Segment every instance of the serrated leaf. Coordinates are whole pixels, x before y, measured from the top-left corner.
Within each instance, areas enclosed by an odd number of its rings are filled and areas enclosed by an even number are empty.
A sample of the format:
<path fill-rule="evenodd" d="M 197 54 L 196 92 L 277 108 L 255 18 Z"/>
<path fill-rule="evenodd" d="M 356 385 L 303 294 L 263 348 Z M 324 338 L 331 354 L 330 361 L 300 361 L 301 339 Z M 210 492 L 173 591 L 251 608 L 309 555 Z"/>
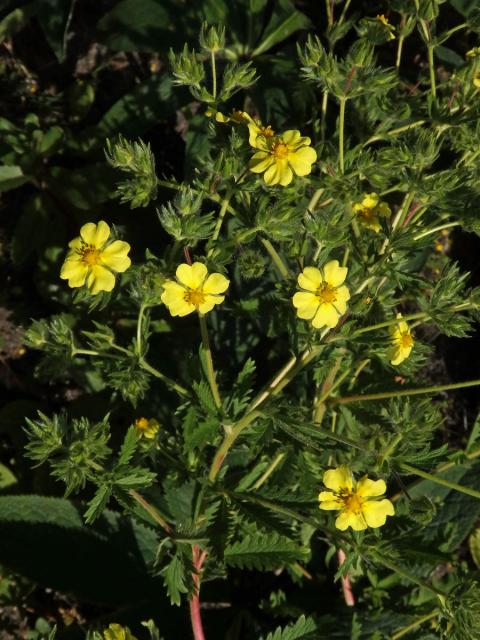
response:
<path fill-rule="evenodd" d="M 241 540 L 230 545 L 225 549 L 224 558 L 226 565 L 248 569 L 271 570 L 288 563 L 298 561 L 303 559 L 305 555 L 303 551 L 296 543 L 289 539 L 276 533 L 269 535 L 261 533 L 247 536 Z"/>
<path fill-rule="evenodd" d="M 119 453 L 118 464 L 121 465 L 128 464 L 135 452 L 137 448 L 139 441 L 135 428 L 132 424 L 127 431 Z"/>
<path fill-rule="evenodd" d="M 317 630 L 318 628 L 316 622 L 311 618 L 307 618 L 303 615 L 293 624 L 291 624 L 283 628 L 279 627 L 272 633 L 268 634 L 265 640 L 311 640 L 320 639 L 320 636 Z"/>
<path fill-rule="evenodd" d="M 186 578 L 184 565 L 179 554 L 176 554 L 165 568 L 161 572 L 167 592 L 172 604 L 178 606 L 181 604 L 181 593 L 185 594 L 189 592 L 186 583 Z"/>

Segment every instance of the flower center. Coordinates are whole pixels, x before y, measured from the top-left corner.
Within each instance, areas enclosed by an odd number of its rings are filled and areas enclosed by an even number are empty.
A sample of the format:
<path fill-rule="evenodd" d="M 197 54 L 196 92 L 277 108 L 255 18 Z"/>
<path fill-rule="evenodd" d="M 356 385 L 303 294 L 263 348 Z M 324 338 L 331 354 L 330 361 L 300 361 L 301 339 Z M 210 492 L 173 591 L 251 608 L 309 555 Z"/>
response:
<path fill-rule="evenodd" d="M 289 148 L 283 141 L 278 141 L 273 144 L 271 151 L 271 154 L 278 159 L 283 159 L 287 158 L 290 152 Z"/>
<path fill-rule="evenodd" d="M 353 493 L 343 497 L 344 504 L 346 510 L 354 513 L 358 513 L 362 511 L 362 500 L 357 494 Z"/>
<path fill-rule="evenodd" d="M 410 333 L 403 333 L 401 337 L 401 346 L 404 348 L 408 348 L 412 347 L 413 343 L 413 339 Z"/>
<path fill-rule="evenodd" d="M 358 213 L 360 217 L 363 221 L 368 223 L 373 221 L 375 217 L 375 214 L 374 209 L 365 207 L 361 209 Z"/>
<path fill-rule="evenodd" d="M 270 125 L 269 125 L 265 127 L 260 127 L 260 131 L 262 136 L 267 137 L 271 137 L 274 135 L 274 131 Z"/>
<path fill-rule="evenodd" d="M 88 265 L 92 266 L 100 263 L 101 259 L 101 251 L 92 245 L 83 244 L 79 251 L 81 256 L 81 260 Z"/>
<path fill-rule="evenodd" d="M 188 289 L 184 294 L 184 300 L 188 303 L 196 307 L 198 307 L 205 302 L 205 295 L 201 289 Z"/>
<path fill-rule="evenodd" d="M 147 419 L 145 418 L 139 418 L 138 420 L 137 418 L 135 425 L 137 428 L 138 429 L 143 431 L 149 428 L 149 423 Z"/>
<path fill-rule="evenodd" d="M 336 291 L 334 287 L 327 283 L 323 283 L 317 290 L 316 295 L 320 302 L 323 303 L 330 304 L 336 301 L 337 297 Z"/>

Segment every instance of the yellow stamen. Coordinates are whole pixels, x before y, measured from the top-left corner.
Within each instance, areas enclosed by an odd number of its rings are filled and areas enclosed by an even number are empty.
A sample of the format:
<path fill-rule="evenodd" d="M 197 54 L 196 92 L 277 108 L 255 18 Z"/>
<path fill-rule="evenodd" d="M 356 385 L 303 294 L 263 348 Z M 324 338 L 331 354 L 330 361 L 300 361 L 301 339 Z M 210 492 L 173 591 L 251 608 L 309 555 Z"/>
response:
<path fill-rule="evenodd" d="M 271 150 L 271 154 L 278 159 L 284 159 L 288 157 L 290 150 L 288 146 L 283 142 L 279 141 L 274 143 Z"/>
<path fill-rule="evenodd" d="M 323 303 L 330 304 L 335 302 L 337 298 L 336 289 L 327 283 L 323 283 L 317 290 L 316 295 L 320 302 Z"/>
<path fill-rule="evenodd" d="M 345 509 L 350 512 L 357 513 L 361 512 L 363 503 L 360 497 L 354 493 L 355 494 L 350 494 L 346 497 L 343 498 Z"/>
<path fill-rule="evenodd" d="M 403 348 L 409 348 L 413 346 L 413 339 L 410 333 L 405 333 L 401 335 L 401 344 Z"/>
<path fill-rule="evenodd" d="M 88 245 L 83 243 L 81 248 L 77 251 L 81 256 L 81 260 L 88 265 L 92 266 L 100 263 L 101 259 L 101 251 L 93 245 Z"/>
<path fill-rule="evenodd" d="M 190 289 L 185 292 L 184 296 L 184 300 L 188 303 L 194 306 L 198 307 L 205 302 L 205 296 L 202 290 L 198 289 L 194 290 Z"/>

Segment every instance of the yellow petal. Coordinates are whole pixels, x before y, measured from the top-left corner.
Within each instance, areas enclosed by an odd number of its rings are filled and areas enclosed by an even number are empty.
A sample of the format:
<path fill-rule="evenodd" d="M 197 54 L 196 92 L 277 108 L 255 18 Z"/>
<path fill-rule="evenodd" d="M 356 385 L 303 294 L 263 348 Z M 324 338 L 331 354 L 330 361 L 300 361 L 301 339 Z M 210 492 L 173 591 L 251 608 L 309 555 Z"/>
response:
<path fill-rule="evenodd" d="M 131 265 L 131 261 L 127 254 L 131 248 L 127 242 L 116 240 L 104 249 L 101 254 L 101 259 L 103 263 L 112 269 L 117 272 L 125 272 Z"/>
<path fill-rule="evenodd" d="M 320 270 L 315 267 L 305 267 L 302 273 L 298 277 L 297 281 L 299 286 L 304 289 L 308 291 L 316 292 L 320 286 L 323 282 L 323 278 Z"/>
<path fill-rule="evenodd" d="M 316 314 L 312 321 L 312 325 L 316 328 L 320 328 L 326 326 L 330 328 L 334 328 L 338 323 L 340 316 L 335 307 L 332 303 L 324 303 L 320 305 Z"/>
<path fill-rule="evenodd" d="M 265 171 L 264 178 L 265 183 L 270 186 L 280 184 L 283 186 L 287 186 L 293 180 L 293 174 L 286 159 L 274 160 L 273 164 Z"/>
<path fill-rule="evenodd" d="M 190 289 L 196 289 L 201 288 L 208 274 L 207 267 L 202 263 L 196 262 L 191 265 L 184 263 L 178 266 L 176 272 L 176 276 L 179 282 Z"/>
<path fill-rule="evenodd" d="M 208 277 L 203 286 L 204 293 L 209 294 L 219 294 L 223 293 L 228 289 L 230 282 L 225 276 L 219 273 L 211 273 Z"/>
<path fill-rule="evenodd" d="M 385 494 L 386 490 L 386 485 L 384 481 L 380 479 L 375 481 L 370 479 L 366 476 L 358 480 L 356 491 L 357 494 L 362 497 L 377 497 Z"/>
<path fill-rule="evenodd" d="M 293 305 L 297 308 L 297 316 L 302 319 L 306 320 L 310 320 L 314 317 L 317 312 L 319 305 L 317 298 L 312 293 L 304 292 L 298 292 L 293 296 L 292 301 Z"/>
<path fill-rule="evenodd" d="M 348 271 L 348 267 L 340 267 L 338 260 L 333 260 L 326 263 L 322 268 L 324 281 L 334 287 L 338 287 L 343 284 L 347 275 Z"/>
<path fill-rule="evenodd" d="M 297 130 L 287 130 L 282 134 L 281 138 L 285 144 L 290 146 L 295 144 L 299 142 L 301 138 L 301 133 Z M 307 144 L 311 143 L 308 138 L 304 138 L 304 140 L 308 140 Z"/>
<path fill-rule="evenodd" d="M 318 497 L 319 503 L 319 508 L 325 510 L 339 510 L 343 508 L 343 502 L 337 498 L 335 494 L 331 492 L 325 491 L 320 493 Z"/>
<path fill-rule="evenodd" d="M 115 285 L 115 278 L 112 272 L 100 265 L 93 265 L 87 279 L 87 285 L 93 295 L 97 294 L 101 291 L 111 291 Z"/>
<path fill-rule="evenodd" d="M 60 277 L 63 279 L 68 279 L 68 284 L 71 288 L 75 288 L 83 286 L 88 272 L 88 266 L 79 260 L 67 259 L 62 266 Z"/>
<path fill-rule="evenodd" d="M 388 204 L 385 202 L 380 202 L 376 208 L 376 212 L 378 216 L 385 217 L 390 217 L 391 213 L 392 213 L 390 208 Z"/>
<path fill-rule="evenodd" d="M 362 511 L 365 519 L 368 526 L 374 528 L 379 527 L 385 524 L 387 516 L 394 516 L 394 507 L 390 500 L 386 499 L 378 501 L 373 500 L 365 502 L 362 507 Z"/>
<path fill-rule="evenodd" d="M 205 314 L 209 312 L 213 309 L 216 304 L 220 304 L 224 301 L 225 297 L 223 296 L 219 296 L 207 295 L 204 302 L 199 305 L 198 309 L 200 313 Z"/>
<path fill-rule="evenodd" d="M 299 176 L 304 176 L 310 174 L 312 169 L 312 165 L 317 159 L 317 152 L 311 147 L 303 147 L 288 156 L 288 161 L 294 172 Z"/>
<path fill-rule="evenodd" d="M 342 465 L 334 469 L 330 469 L 325 472 L 323 478 L 323 482 L 326 487 L 336 493 L 343 491 L 351 492 L 353 489 L 353 477 L 350 469 L 346 466 Z"/>
<path fill-rule="evenodd" d="M 72 252 L 73 252 L 81 248 L 83 243 L 81 236 L 79 236 L 70 241 L 68 245 L 71 250 L 72 248 Z"/>
<path fill-rule="evenodd" d="M 366 194 L 364 196 L 362 202 L 363 207 L 370 209 L 371 209 L 377 206 L 379 199 L 379 198 L 378 194 L 373 192 L 374 193 Z"/>
<path fill-rule="evenodd" d="M 346 286 L 342 285 L 342 286 L 338 287 L 335 292 L 336 296 L 336 301 L 335 299 L 334 305 L 339 314 L 342 315 L 346 312 L 347 307 L 347 303 L 350 298 L 349 290 Z"/>
<path fill-rule="evenodd" d="M 367 528 L 367 524 L 365 519 L 360 512 L 360 514 L 356 514 L 352 512 L 347 511 L 343 511 L 337 518 L 335 522 L 336 528 L 343 531 L 350 527 L 354 530 L 357 531 L 365 530 Z"/>
<path fill-rule="evenodd" d="M 259 151 L 253 155 L 249 162 L 249 167 L 252 172 L 257 173 L 262 173 L 272 165 L 276 162 L 273 157 L 268 153 L 264 151 Z"/>
<path fill-rule="evenodd" d="M 97 223 L 99 224 L 89 223 L 82 226 L 80 230 L 80 235 L 84 242 L 100 249 L 107 241 L 110 235 L 110 227 L 102 220 Z"/>

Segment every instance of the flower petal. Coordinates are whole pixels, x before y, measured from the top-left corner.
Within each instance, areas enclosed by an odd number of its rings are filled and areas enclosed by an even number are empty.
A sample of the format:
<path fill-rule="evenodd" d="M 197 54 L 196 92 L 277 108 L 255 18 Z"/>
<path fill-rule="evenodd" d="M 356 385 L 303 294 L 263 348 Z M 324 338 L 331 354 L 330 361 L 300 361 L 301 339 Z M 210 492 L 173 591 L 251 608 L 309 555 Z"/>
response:
<path fill-rule="evenodd" d="M 299 286 L 304 289 L 308 291 L 316 292 L 320 286 L 323 282 L 323 278 L 320 270 L 315 267 L 305 267 L 302 273 L 298 277 L 297 281 Z"/>
<path fill-rule="evenodd" d="M 82 226 L 80 230 L 80 235 L 85 243 L 92 245 L 96 248 L 101 248 L 107 241 L 110 235 L 110 229 L 108 225 L 105 221 L 101 220 L 97 223 L 99 224 L 89 223 Z"/>
<path fill-rule="evenodd" d="M 222 294 L 228 289 L 230 282 L 225 276 L 219 273 L 213 273 L 208 276 L 203 286 L 204 293 L 209 294 Z"/>
<path fill-rule="evenodd" d="M 381 479 L 375 481 L 370 479 L 366 476 L 357 481 L 356 493 L 362 497 L 376 497 L 384 495 L 386 491 L 386 486 L 385 482 Z"/>
<path fill-rule="evenodd" d="M 394 507 L 390 500 L 386 499 L 375 501 L 374 500 L 365 502 L 362 507 L 362 511 L 365 519 L 368 526 L 374 528 L 379 527 L 385 524 L 387 516 L 393 516 L 395 512 Z"/>
<path fill-rule="evenodd" d="M 115 285 L 115 278 L 112 272 L 100 265 L 93 265 L 87 279 L 87 285 L 93 295 L 97 294 L 101 291 L 111 291 Z"/>
<path fill-rule="evenodd" d="M 286 186 L 293 180 L 293 174 L 286 159 L 281 160 L 274 160 L 274 162 L 266 171 L 264 175 L 264 181 L 268 186 L 279 184 Z"/>
<path fill-rule="evenodd" d="M 337 518 L 335 522 L 336 528 L 343 531 L 350 527 L 354 530 L 357 531 L 365 530 L 367 527 L 367 523 L 365 519 L 361 513 L 357 514 L 349 511 L 343 511 Z"/>
<path fill-rule="evenodd" d="M 330 469 L 325 472 L 323 476 L 323 484 L 329 489 L 336 493 L 342 492 L 342 490 L 350 492 L 353 490 L 353 477 L 350 469 L 346 466 L 342 465 L 334 469 Z"/>
<path fill-rule="evenodd" d="M 302 138 L 300 131 L 296 130 L 286 130 L 281 136 L 282 141 L 289 146 L 294 145 L 299 142 Z M 311 143 L 309 138 L 305 138 L 302 140 L 308 140 L 307 144 Z"/>
<path fill-rule="evenodd" d="M 69 287 L 74 288 L 83 286 L 89 270 L 88 266 L 79 259 L 69 259 L 67 258 L 63 264 L 61 269 L 60 278 L 64 279 L 68 279 L 68 283 Z"/>
<path fill-rule="evenodd" d="M 337 260 L 333 260 L 326 263 L 322 268 L 323 272 L 323 277 L 325 281 L 329 284 L 334 287 L 338 287 L 343 284 L 347 275 L 348 271 L 348 267 L 341 267 Z"/>
<path fill-rule="evenodd" d="M 350 297 L 349 289 L 345 286 L 341 286 L 336 289 L 336 299 L 334 303 L 335 308 L 340 315 L 343 315 L 346 311 L 347 307 L 347 303 Z"/>
<path fill-rule="evenodd" d="M 264 151 L 259 151 L 253 155 L 249 162 L 249 167 L 252 172 L 257 173 L 262 173 L 272 165 L 275 161 L 273 157 L 268 153 Z"/>
<path fill-rule="evenodd" d="M 198 309 L 200 313 L 205 314 L 209 312 L 213 309 L 216 304 L 220 304 L 224 301 L 225 297 L 223 296 L 211 295 L 207 295 L 204 302 L 199 305 Z"/>
<path fill-rule="evenodd" d="M 312 325 L 316 328 L 320 328 L 326 326 L 330 328 L 334 328 L 338 323 L 340 316 L 335 308 L 334 304 L 330 303 L 324 303 L 319 306 L 317 313 L 312 321 Z"/>
<path fill-rule="evenodd" d="M 190 289 L 197 289 L 201 288 L 208 274 L 207 267 L 202 263 L 196 262 L 191 265 L 184 263 L 178 266 L 176 272 L 176 276 L 179 282 Z"/>
<path fill-rule="evenodd" d="M 125 272 L 131 265 L 131 261 L 127 254 L 131 248 L 127 242 L 116 240 L 104 249 L 101 254 L 101 262 L 117 272 Z"/>
<path fill-rule="evenodd" d="M 317 159 L 317 152 L 311 147 L 303 147 L 288 155 L 288 161 L 294 172 L 299 176 L 304 176 L 310 174 L 312 169 L 312 165 Z"/>

